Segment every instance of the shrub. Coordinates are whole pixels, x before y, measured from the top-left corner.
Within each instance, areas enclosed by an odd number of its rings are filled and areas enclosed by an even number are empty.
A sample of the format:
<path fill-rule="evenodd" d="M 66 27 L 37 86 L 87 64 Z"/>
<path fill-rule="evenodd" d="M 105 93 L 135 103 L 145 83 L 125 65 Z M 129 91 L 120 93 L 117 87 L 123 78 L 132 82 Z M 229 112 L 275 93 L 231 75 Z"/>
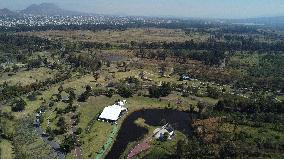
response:
<path fill-rule="evenodd" d="M 132 97 L 133 93 L 134 93 L 132 89 L 131 88 L 124 85 L 123 86 L 119 86 L 118 91 L 118 93 L 121 97 L 126 98 Z"/>
<path fill-rule="evenodd" d="M 22 111 L 26 108 L 24 107 L 28 104 L 21 98 L 19 98 L 15 100 L 12 104 L 12 111 L 17 112 Z"/>

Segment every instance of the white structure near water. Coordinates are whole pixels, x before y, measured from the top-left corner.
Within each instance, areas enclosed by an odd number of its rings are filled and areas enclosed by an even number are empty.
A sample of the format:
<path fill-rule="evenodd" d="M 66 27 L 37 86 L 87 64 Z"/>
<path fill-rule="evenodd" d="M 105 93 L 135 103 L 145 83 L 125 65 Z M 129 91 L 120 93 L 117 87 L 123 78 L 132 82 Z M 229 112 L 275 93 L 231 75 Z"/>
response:
<path fill-rule="evenodd" d="M 98 120 L 108 122 L 116 122 L 124 113 L 128 111 L 128 109 L 124 107 L 126 103 L 126 100 L 124 100 L 118 102 L 113 105 L 105 107 L 103 111 L 98 118 Z"/>
<path fill-rule="evenodd" d="M 164 137 L 165 133 L 168 133 L 169 137 L 168 135 L 168 139 L 172 139 L 171 138 L 174 134 L 174 130 L 171 125 L 167 123 L 167 124 L 163 126 L 160 128 L 155 129 L 153 133 L 154 134 L 153 137 L 159 140 L 162 140 Z"/>

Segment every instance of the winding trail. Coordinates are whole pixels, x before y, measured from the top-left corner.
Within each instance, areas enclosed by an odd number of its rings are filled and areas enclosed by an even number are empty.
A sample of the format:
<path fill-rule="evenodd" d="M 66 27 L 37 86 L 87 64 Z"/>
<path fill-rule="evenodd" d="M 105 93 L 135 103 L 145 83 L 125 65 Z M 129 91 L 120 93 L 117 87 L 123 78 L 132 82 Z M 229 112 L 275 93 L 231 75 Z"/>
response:
<path fill-rule="evenodd" d="M 79 148 L 81 147 L 76 145 L 74 149 L 74 153 L 76 154 L 74 154 L 77 159 L 83 159 L 82 150 L 83 149 Z M 72 126 L 71 127 L 73 135 L 77 130 L 77 126 L 75 124 L 73 127 L 73 123 L 75 123 L 75 119 L 71 119 L 70 121 Z M 75 116 L 75 114 L 76 113 L 72 112 L 72 115 Z M 79 139 L 76 140 L 79 142 Z M 78 139 L 78 134 L 77 137 Z"/>
<path fill-rule="evenodd" d="M 49 141 L 47 136 L 45 134 L 43 130 L 39 127 L 35 127 L 36 131 L 41 138 L 42 138 L 44 142 L 50 146 L 51 146 L 51 147 L 55 152 L 57 156 L 58 159 L 63 159 L 65 158 L 65 154 L 64 153 L 60 151 L 60 145 L 57 143 L 53 141 Z"/>

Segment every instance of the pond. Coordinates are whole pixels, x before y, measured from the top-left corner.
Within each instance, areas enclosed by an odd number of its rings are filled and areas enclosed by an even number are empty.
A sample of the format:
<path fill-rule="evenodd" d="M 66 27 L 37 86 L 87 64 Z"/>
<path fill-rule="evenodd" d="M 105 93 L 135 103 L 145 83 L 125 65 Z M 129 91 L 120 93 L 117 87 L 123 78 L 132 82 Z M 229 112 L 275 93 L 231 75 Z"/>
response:
<path fill-rule="evenodd" d="M 128 143 L 136 141 L 140 139 L 146 134 L 148 133 L 148 129 L 138 126 L 134 123 L 138 118 L 142 118 L 145 119 L 145 123 L 152 126 L 156 126 L 158 127 L 164 125 L 162 124 L 170 123 L 174 128 L 174 129 L 179 131 L 185 134 L 186 135 L 191 135 L 192 130 L 190 126 L 190 114 L 188 113 L 176 110 L 162 109 L 148 109 L 144 110 L 141 110 L 131 113 L 124 121 L 121 126 L 121 128 L 119 131 L 115 142 L 109 153 L 107 154 L 106 158 L 108 159 L 112 159 L 119 158 L 125 150 L 127 147 Z"/>

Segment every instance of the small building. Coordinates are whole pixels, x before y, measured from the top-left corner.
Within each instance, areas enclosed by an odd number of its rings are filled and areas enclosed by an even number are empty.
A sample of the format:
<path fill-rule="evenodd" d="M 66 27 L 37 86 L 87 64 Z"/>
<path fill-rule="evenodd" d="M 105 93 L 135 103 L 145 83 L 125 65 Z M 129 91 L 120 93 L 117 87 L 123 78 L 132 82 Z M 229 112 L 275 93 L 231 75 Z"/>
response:
<path fill-rule="evenodd" d="M 119 101 L 113 105 L 105 107 L 103 111 L 98 118 L 98 120 L 99 120 L 112 123 L 117 121 L 124 113 L 128 111 L 128 109 L 123 106 L 126 104 L 126 100 L 122 100 L 124 101 Z"/>
<path fill-rule="evenodd" d="M 184 75 L 186 74 L 182 75 L 181 75 L 180 79 L 181 81 L 184 80 L 191 80 L 190 76 L 188 75 Z"/>
<path fill-rule="evenodd" d="M 174 130 L 170 124 L 167 124 L 165 125 L 161 128 L 159 128 L 155 129 L 153 133 L 154 133 L 153 137 L 158 140 L 163 140 L 166 133 L 168 133 L 168 139 L 172 139 L 171 138 L 174 134 Z"/>

